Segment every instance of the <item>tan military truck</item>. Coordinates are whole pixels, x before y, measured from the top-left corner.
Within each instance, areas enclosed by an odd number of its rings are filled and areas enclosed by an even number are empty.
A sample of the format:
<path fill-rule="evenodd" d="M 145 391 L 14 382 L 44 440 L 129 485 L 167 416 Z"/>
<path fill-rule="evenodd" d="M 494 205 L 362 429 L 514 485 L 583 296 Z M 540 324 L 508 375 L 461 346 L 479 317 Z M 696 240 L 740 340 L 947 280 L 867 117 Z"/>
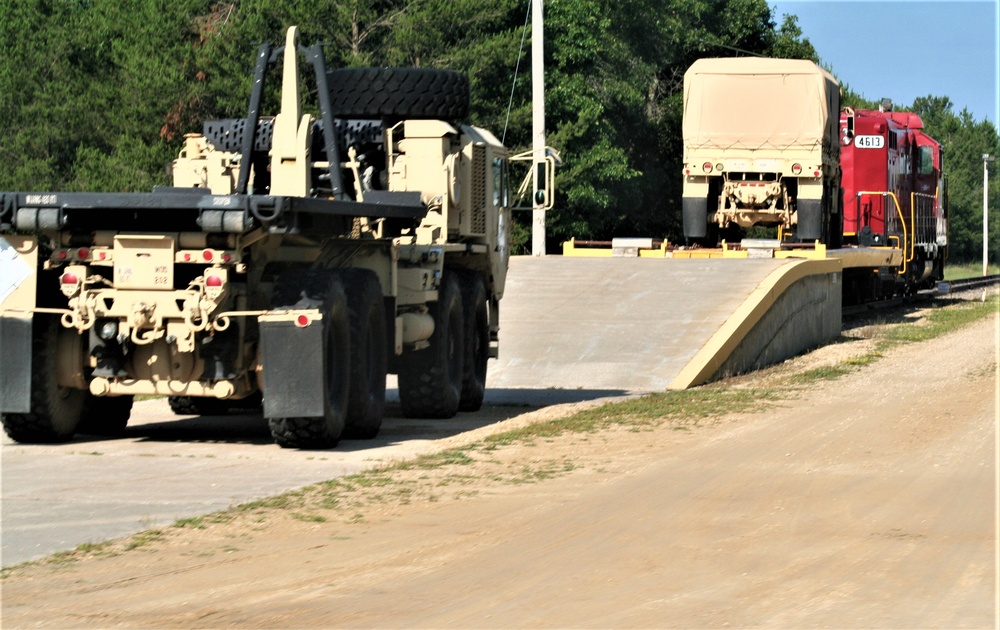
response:
<path fill-rule="evenodd" d="M 125 429 L 135 395 L 162 395 L 202 413 L 260 404 L 278 445 L 326 449 L 344 436 L 371 438 L 378 432 L 383 414 L 387 373 L 397 373 L 402 408 L 409 416 L 442 418 L 482 406 L 488 358 L 498 353 L 499 301 L 503 294 L 509 253 L 508 152 L 489 131 L 456 123 L 468 114 L 469 84 L 466 75 L 445 70 L 384 68 L 327 70 L 321 47 L 300 48 L 293 27 L 283 47 L 260 46 L 248 118 L 206 122 L 203 134 L 188 136 L 173 169 L 174 186 L 147 193 L 0 193 L 0 410 L 6 434 L 20 442 L 65 441 L 78 432 L 113 433 Z M 284 59 L 280 113 L 265 119 L 259 113 L 269 65 Z M 319 117 L 303 112 L 299 71 L 300 51 L 315 70 Z"/>
<path fill-rule="evenodd" d="M 682 209 L 685 238 L 710 241 L 731 226 L 779 226 L 782 237 L 802 241 L 820 240 L 834 246 L 839 237 L 841 214 L 839 210 L 839 85 L 834 77 L 811 61 L 747 57 L 697 60 L 685 74 L 683 100 L 683 176 Z"/>

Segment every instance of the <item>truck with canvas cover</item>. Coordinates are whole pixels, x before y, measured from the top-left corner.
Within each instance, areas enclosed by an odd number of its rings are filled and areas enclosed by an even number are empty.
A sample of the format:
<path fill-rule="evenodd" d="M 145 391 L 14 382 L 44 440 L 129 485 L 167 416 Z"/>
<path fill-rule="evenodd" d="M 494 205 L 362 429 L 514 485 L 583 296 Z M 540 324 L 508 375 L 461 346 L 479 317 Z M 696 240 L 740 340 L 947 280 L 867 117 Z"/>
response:
<path fill-rule="evenodd" d="M 779 238 L 822 242 L 836 246 L 840 231 L 838 141 L 839 85 L 834 77 L 811 61 L 751 57 L 699 59 L 685 73 L 683 99 L 683 176 L 682 206 L 684 235 L 688 239 L 713 242 L 721 234 L 732 234 L 730 227 L 777 226 Z"/>
<path fill-rule="evenodd" d="M 387 373 L 397 373 L 402 410 L 410 416 L 442 418 L 482 406 L 488 357 L 498 354 L 499 303 L 504 291 L 509 249 L 508 152 L 489 131 L 461 123 L 469 108 L 469 79 L 463 74 L 445 70 L 410 68 L 327 69 L 321 46 L 301 47 L 293 26 L 281 48 L 263 44 L 258 51 L 247 118 L 207 121 L 202 134 L 190 134 L 172 167 L 173 185 L 145 193 L 0 192 L 0 416 L 7 435 L 20 442 L 63 442 L 77 433 L 116 433 L 125 429 L 135 395 L 168 396 L 180 411 L 216 415 L 240 406 L 261 408 L 276 442 L 285 447 L 328 448 L 343 436 L 371 438 L 378 432 L 384 410 Z M 259 115 L 269 67 L 283 61 L 280 112 L 272 118 Z M 300 55 L 314 68 L 318 116 L 304 112 L 299 72 Z"/>

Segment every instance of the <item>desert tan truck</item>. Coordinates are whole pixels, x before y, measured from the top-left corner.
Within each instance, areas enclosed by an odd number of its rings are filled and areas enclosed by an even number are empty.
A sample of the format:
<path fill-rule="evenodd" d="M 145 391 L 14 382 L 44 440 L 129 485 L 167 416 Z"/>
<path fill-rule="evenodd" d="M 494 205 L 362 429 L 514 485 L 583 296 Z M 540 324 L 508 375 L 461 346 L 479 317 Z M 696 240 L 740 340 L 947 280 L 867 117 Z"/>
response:
<path fill-rule="evenodd" d="M 293 27 L 283 47 L 260 46 L 247 118 L 206 122 L 203 134 L 189 135 L 172 169 L 174 185 L 145 193 L 0 193 L 0 411 L 5 432 L 20 443 L 63 441 L 78 433 L 115 433 L 125 429 L 135 395 L 160 395 L 195 413 L 217 413 L 241 406 L 260 406 L 278 445 L 326 449 L 343 437 L 371 438 L 378 432 L 384 410 L 387 373 L 397 373 L 402 410 L 410 416 L 443 418 L 482 406 L 488 358 L 498 353 L 499 303 L 504 291 L 509 252 L 508 153 L 489 131 L 456 123 L 468 114 L 469 84 L 466 75 L 445 70 L 384 68 L 327 70 L 320 46 L 300 47 Z M 270 119 L 259 114 L 269 67 L 283 60 L 280 113 Z M 299 71 L 300 55 L 314 68 L 319 117 L 303 112 Z"/>
<path fill-rule="evenodd" d="M 712 240 L 729 227 L 778 226 L 783 238 L 807 241 L 837 239 L 840 225 L 839 196 L 839 85 L 833 76 L 810 61 L 748 57 L 699 59 L 685 73 L 683 100 L 683 177 L 682 207 L 684 236 L 689 239 Z"/>

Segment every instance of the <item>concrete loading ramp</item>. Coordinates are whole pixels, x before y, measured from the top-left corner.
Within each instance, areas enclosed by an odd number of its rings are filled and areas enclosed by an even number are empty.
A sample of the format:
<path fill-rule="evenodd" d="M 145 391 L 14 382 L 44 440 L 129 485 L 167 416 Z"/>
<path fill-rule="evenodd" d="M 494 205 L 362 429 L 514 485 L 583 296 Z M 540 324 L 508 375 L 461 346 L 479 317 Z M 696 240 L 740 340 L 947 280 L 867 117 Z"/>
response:
<path fill-rule="evenodd" d="M 841 332 L 841 266 L 837 260 L 739 259 L 578 258 L 574 257 L 512 257 L 505 295 L 501 303 L 500 357 L 491 362 L 487 385 L 491 401 L 503 402 L 503 392 L 530 390 L 580 390 L 607 395 L 688 388 L 725 374 L 760 368 L 835 339 Z"/>

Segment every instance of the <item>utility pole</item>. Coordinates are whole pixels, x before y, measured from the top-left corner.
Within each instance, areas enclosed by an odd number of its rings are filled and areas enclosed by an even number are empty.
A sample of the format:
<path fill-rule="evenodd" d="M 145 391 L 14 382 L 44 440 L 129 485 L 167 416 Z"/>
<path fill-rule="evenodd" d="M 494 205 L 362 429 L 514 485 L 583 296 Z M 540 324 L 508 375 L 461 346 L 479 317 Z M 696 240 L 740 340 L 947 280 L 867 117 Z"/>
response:
<path fill-rule="evenodd" d="M 988 227 L 988 198 L 989 194 L 988 181 L 989 164 L 995 160 L 995 157 L 988 154 L 982 154 L 984 171 L 983 180 L 983 272 L 983 276 L 988 276 L 988 256 L 989 252 L 988 237 L 989 232 Z"/>
<path fill-rule="evenodd" d="M 543 55 L 544 51 L 543 38 L 543 0 L 532 0 L 532 138 L 532 178 L 533 182 L 532 197 L 533 208 L 532 215 L 532 256 L 544 256 L 546 252 L 546 236 L 545 215 L 546 195 L 552 192 L 539 189 L 544 181 L 544 171 L 540 172 L 545 166 L 545 148 L 544 73 Z"/>

